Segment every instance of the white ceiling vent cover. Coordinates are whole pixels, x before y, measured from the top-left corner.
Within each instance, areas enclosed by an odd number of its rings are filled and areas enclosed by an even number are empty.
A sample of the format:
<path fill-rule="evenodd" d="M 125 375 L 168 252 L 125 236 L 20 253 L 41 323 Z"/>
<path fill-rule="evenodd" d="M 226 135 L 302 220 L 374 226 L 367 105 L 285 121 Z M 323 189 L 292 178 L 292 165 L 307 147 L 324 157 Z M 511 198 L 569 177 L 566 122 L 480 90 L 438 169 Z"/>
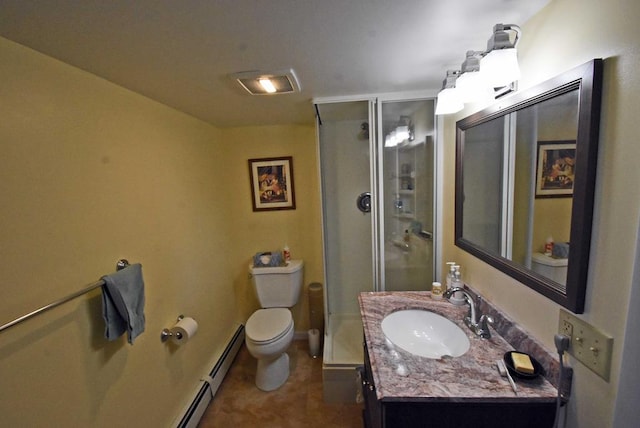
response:
<path fill-rule="evenodd" d="M 272 72 L 252 71 L 236 73 L 232 76 L 243 88 L 253 95 L 270 95 L 300 92 L 300 86 L 296 76 L 293 70 L 289 70 Z M 272 84 L 275 91 L 268 92 L 263 84 L 261 84 L 260 80 L 267 80 Z"/>

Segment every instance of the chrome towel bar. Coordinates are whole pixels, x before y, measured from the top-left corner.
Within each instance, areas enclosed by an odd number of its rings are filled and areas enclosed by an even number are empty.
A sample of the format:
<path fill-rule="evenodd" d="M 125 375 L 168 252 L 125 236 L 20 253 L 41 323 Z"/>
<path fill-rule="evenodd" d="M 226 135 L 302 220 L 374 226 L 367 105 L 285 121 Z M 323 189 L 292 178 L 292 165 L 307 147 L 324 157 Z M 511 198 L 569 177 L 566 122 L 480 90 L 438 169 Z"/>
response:
<path fill-rule="evenodd" d="M 26 320 L 78 297 L 105 284 L 104 280 L 99 280 L 76 292 L 33 311 L 1 326 L 0 327 L 0 333 L 5 330 Z M 120 270 L 128 266 L 129 262 L 125 259 L 120 259 L 116 265 L 116 269 Z"/>

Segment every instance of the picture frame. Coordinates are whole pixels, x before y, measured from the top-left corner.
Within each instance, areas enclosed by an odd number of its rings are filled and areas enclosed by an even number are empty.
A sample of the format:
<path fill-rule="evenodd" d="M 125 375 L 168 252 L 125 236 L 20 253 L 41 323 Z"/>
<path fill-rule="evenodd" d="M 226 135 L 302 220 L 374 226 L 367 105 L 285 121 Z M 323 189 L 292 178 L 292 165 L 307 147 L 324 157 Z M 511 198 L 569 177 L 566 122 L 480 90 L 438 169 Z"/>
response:
<path fill-rule="evenodd" d="M 537 161 L 535 198 L 562 197 L 569 197 L 573 196 L 576 154 L 576 140 L 564 140 L 562 141 L 539 141 L 537 144 Z"/>
<path fill-rule="evenodd" d="M 267 211 L 296 209 L 293 174 L 293 161 L 291 156 L 280 157 L 249 159 L 248 162 L 251 186 L 251 191 L 253 211 Z"/>

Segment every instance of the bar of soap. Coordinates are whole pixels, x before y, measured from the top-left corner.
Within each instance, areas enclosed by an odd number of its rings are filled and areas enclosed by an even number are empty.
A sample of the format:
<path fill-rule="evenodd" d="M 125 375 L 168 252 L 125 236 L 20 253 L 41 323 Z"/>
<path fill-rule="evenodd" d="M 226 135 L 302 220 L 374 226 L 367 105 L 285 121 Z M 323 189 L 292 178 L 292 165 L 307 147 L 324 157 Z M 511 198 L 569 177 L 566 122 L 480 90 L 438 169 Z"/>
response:
<path fill-rule="evenodd" d="M 525 354 L 514 352 L 512 352 L 511 355 L 514 367 L 516 371 L 529 374 L 534 374 L 535 371 L 533 365 L 529 356 Z"/>

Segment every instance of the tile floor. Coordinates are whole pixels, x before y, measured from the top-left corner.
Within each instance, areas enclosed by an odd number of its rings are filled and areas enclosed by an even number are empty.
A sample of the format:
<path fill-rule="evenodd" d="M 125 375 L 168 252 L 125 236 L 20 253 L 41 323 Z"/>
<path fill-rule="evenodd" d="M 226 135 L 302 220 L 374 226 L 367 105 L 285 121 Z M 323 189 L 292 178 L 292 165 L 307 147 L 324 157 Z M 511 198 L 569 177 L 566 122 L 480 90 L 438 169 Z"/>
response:
<path fill-rule="evenodd" d="M 256 362 L 243 345 L 213 400 L 200 421 L 199 428 L 231 427 L 235 428 L 250 427 L 273 428 L 358 428 L 363 426 L 362 419 L 363 404 L 327 404 L 323 402 L 322 379 L 322 358 L 312 359 L 308 353 L 307 341 L 294 341 L 288 351 L 290 357 L 291 375 L 283 386 L 273 392 L 263 392 L 254 385 Z"/>

